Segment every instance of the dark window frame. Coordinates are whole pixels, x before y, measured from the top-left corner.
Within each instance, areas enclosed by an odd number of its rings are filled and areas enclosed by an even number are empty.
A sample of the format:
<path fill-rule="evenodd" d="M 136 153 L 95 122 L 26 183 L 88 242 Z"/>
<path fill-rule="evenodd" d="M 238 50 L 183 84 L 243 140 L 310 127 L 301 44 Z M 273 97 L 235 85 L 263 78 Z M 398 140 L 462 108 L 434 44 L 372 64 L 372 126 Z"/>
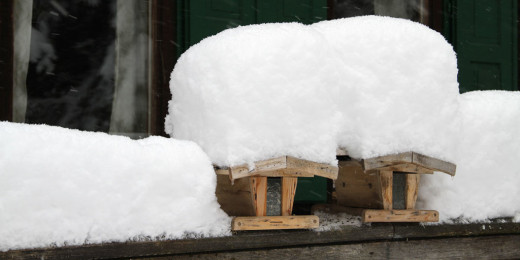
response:
<path fill-rule="evenodd" d="M 150 115 L 148 132 L 153 135 L 159 135 L 166 136 L 164 129 L 164 119 L 167 113 L 168 107 L 168 102 L 171 98 L 169 87 L 169 82 L 170 74 L 175 64 L 177 48 L 175 44 L 176 40 L 176 1 L 164 0 L 151 0 L 151 9 L 152 65 L 151 85 L 150 94 Z M 13 73 L 14 49 L 14 27 L 13 20 L 14 0 L 2 0 L 0 3 L 0 121 L 13 121 L 13 99 L 14 77 Z"/>

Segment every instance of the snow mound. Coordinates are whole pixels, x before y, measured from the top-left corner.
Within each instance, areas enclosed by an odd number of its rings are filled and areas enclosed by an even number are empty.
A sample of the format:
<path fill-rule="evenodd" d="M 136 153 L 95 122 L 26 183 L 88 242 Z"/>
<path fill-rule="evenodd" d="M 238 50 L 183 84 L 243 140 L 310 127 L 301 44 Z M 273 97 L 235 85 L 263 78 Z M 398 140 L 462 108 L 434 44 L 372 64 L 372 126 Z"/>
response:
<path fill-rule="evenodd" d="M 462 94 L 460 100 L 460 113 L 461 129 L 457 136 L 459 140 L 457 146 L 457 174 L 454 179 L 441 175 L 423 176 L 419 197 L 418 206 L 427 209 L 434 209 L 440 212 L 441 221 L 448 222 L 456 218 L 461 218 L 467 221 L 481 221 L 491 218 L 516 216 L 516 221 L 520 221 L 520 159 L 519 155 L 520 147 L 520 92 L 492 91 L 478 91 Z"/>
<path fill-rule="evenodd" d="M 93 243 L 146 239 L 182 238 L 188 235 L 199 236 L 214 236 L 229 235 L 230 219 L 220 208 L 215 196 L 216 177 L 209 159 L 197 145 L 191 142 L 155 137 L 135 141 L 125 137 L 46 126 L 38 126 L 0 122 L 0 250 Z"/>
<path fill-rule="evenodd" d="M 287 155 L 318 162 L 336 164 L 336 147 L 346 148 L 353 157 L 364 158 L 410 150 L 452 161 L 451 138 L 456 129 L 455 117 L 458 107 L 458 91 L 456 58 L 453 49 L 440 34 L 420 24 L 405 20 L 386 17 L 367 16 L 322 22 L 307 26 L 295 23 L 251 25 L 228 30 L 207 38 L 184 53 L 178 61 L 172 74 L 170 84 L 172 95 L 166 120 L 166 131 L 175 138 L 191 140 L 200 145 L 214 163 L 221 166 L 232 166 Z"/>

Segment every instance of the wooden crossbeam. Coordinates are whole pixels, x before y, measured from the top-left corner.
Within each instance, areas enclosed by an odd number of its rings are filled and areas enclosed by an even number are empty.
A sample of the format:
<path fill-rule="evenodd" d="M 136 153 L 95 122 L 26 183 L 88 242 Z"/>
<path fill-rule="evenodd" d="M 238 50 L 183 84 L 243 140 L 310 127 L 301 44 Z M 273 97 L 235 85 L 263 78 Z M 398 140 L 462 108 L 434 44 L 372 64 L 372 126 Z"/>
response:
<path fill-rule="evenodd" d="M 251 230 L 263 230 L 286 229 L 311 229 L 319 227 L 319 219 L 317 216 L 309 215 L 305 215 L 301 216 L 284 216 L 242 217 L 237 217 L 233 218 L 232 223 L 232 231 Z"/>
<path fill-rule="evenodd" d="M 431 157 L 414 152 L 406 152 L 392 155 L 388 155 L 366 159 L 362 160 L 362 164 L 365 171 L 369 172 L 372 170 L 391 170 L 391 167 L 402 167 L 407 164 L 409 165 L 416 165 L 419 170 L 424 169 L 432 171 L 437 171 L 446 173 L 450 175 L 454 176 L 456 171 L 456 166 L 455 164 Z M 409 172 L 405 168 L 404 172 Z M 417 173 L 423 173 L 422 171 Z M 407 166 L 412 167 L 414 166 Z"/>
<path fill-rule="evenodd" d="M 362 218 L 363 222 L 439 222 L 439 213 L 434 210 L 379 210 L 368 209 L 363 211 Z"/>

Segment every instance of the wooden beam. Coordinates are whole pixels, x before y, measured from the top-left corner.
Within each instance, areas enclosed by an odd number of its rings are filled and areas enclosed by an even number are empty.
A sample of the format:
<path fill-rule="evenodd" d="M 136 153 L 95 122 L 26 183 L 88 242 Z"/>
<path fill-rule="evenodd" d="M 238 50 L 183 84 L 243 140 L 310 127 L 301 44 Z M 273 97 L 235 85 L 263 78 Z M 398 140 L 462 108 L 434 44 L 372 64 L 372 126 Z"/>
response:
<path fill-rule="evenodd" d="M 250 170 L 247 164 L 230 167 L 230 179 L 233 180 L 246 177 L 258 176 L 275 177 L 309 177 L 320 176 L 332 179 L 336 179 L 338 174 L 338 167 L 323 163 L 319 163 L 288 156 L 283 156 L 279 157 L 255 162 L 255 166 L 254 169 Z"/>
<path fill-rule="evenodd" d="M 445 161 L 441 160 L 414 152 L 413 155 L 412 161 L 413 163 L 430 169 L 434 171 L 438 171 L 446 173 L 450 175 L 454 176 L 456 172 L 456 165 L 452 163 Z"/>
<path fill-rule="evenodd" d="M 404 163 L 402 164 L 392 165 L 378 168 L 377 170 L 370 170 L 366 173 L 370 174 L 374 173 L 379 170 L 410 173 L 427 174 L 433 174 L 434 172 L 433 170 L 411 163 Z"/>
<path fill-rule="evenodd" d="M 393 206 L 392 185 L 393 187 L 393 172 L 391 171 L 380 171 L 379 174 L 380 181 L 381 187 L 381 193 L 380 191 L 382 201 L 383 203 L 383 208 L 386 210 L 392 210 Z"/>
<path fill-rule="evenodd" d="M 235 217 L 232 222 L 232 231 L 249 230 L 258 230 L 291 229 L 310 229 L 319 227 L 319 219 L 317 216 L 309 215 L 304 215 L 300 216 L 275 216 L 253 217 Z"/>
<path fill-rule="evenodd" d="M 439 222 L 439 215 L 437 211 L 431 210 L 371 210 L 365 210 L 362 217 L 363 222 Z"/>
<path fill-rule="evenodd" d="M 414 209 L 418 194 L 419 185 L 420 179 L 421 174 L 407 174 L 406 179 L 406 183 L 405 204 L 405 208 L 408 209 Z"/>
<path fill-rule="evenodd" d="M 284 216 L 291 216 L 293 207 L 294 199 L 295 194 L 297 186 L 297 182 L 298 178 L 296 177 L 282 177 L 282 182 L 281 189 L 282 187 L 281 202 L 281 215 Z"/>
<path fill-rule="evenodd" d="M 251 177 L 250 180 L 251 193 L 251 197 L 256 215 L 257 216 L 266 216 L 267 196 L 267 177 Z"/>
<path fill-rule="evenodd" d="M 406 153 L 402 153 L 390 155 L 376 157 L 362 160 L 362 164 L 365 171 L 376 169 L 383 167 L 400 164 L 407 163 L 412 163 L 413 153 L 411 152 L 404 152 Z"/>

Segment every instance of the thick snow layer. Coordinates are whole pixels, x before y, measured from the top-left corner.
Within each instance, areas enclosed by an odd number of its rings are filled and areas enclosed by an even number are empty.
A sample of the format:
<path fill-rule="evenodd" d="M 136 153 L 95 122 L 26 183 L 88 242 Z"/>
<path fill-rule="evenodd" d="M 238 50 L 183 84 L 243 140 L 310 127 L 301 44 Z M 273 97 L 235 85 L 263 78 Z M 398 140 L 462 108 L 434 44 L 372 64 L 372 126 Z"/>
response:
<path fill-rule="evenodd" d="M 405 20 L 385 17 L 368 16 L 321 22 L 308 26 L 296 23 L 251 25 L 228 30 L 206 39 L 191 48 L 181 56 L 172 74 L 171 83 L 172 99 L 166 121 L 167 132 L 175 138 L 191 140 L 199 144 L 215 164 L 231 166 L 270 158 L 281 155 L 288 155 L 319 162 L 336 164 L 336 150 L 338 146 L 346 148 L 352 157 L 363 158 L 412 150 L 444 159 L 453 160 L 450 146 L 456 127 L 455 115 L 458 109 L 458 91 L 456 58 L 452 48 L 440 34 L 420 24 Z"/>
<path fill-rule="evenodd" d="M 429 176 L 423 175 L 419 196 L 419 207 L 427 209 L 434 209 L 440 212 L 441 221 L 450 221 L 455 218 L 461 218 L 467 221 L 482 221 L 488 218 L 505 217 L 516 217 L 516 221 L 520 221 L 520 92 L 488 91 L 463 93 L 460 100 L 460 114 L 461 128 L 457 136 L 459 142 L 454 146 L 457 151 L 457 174 L 453 179 L 440 174 Z"/>
<path fill-rule="evenodd" d="M 45 126 L 38 126 L 0 122 L 0 250 L 39 247 L 54 245 L 70 245 L 141 239 L 180 238 L 187 235 L 204 236 L 229 235 L 229 218 L 220 208 L 215 196 L 215 174 L 209 159 L 197 145 L 191 142 L 158 137 L 152 137 L 137 141 L 124 137 Z"/>

